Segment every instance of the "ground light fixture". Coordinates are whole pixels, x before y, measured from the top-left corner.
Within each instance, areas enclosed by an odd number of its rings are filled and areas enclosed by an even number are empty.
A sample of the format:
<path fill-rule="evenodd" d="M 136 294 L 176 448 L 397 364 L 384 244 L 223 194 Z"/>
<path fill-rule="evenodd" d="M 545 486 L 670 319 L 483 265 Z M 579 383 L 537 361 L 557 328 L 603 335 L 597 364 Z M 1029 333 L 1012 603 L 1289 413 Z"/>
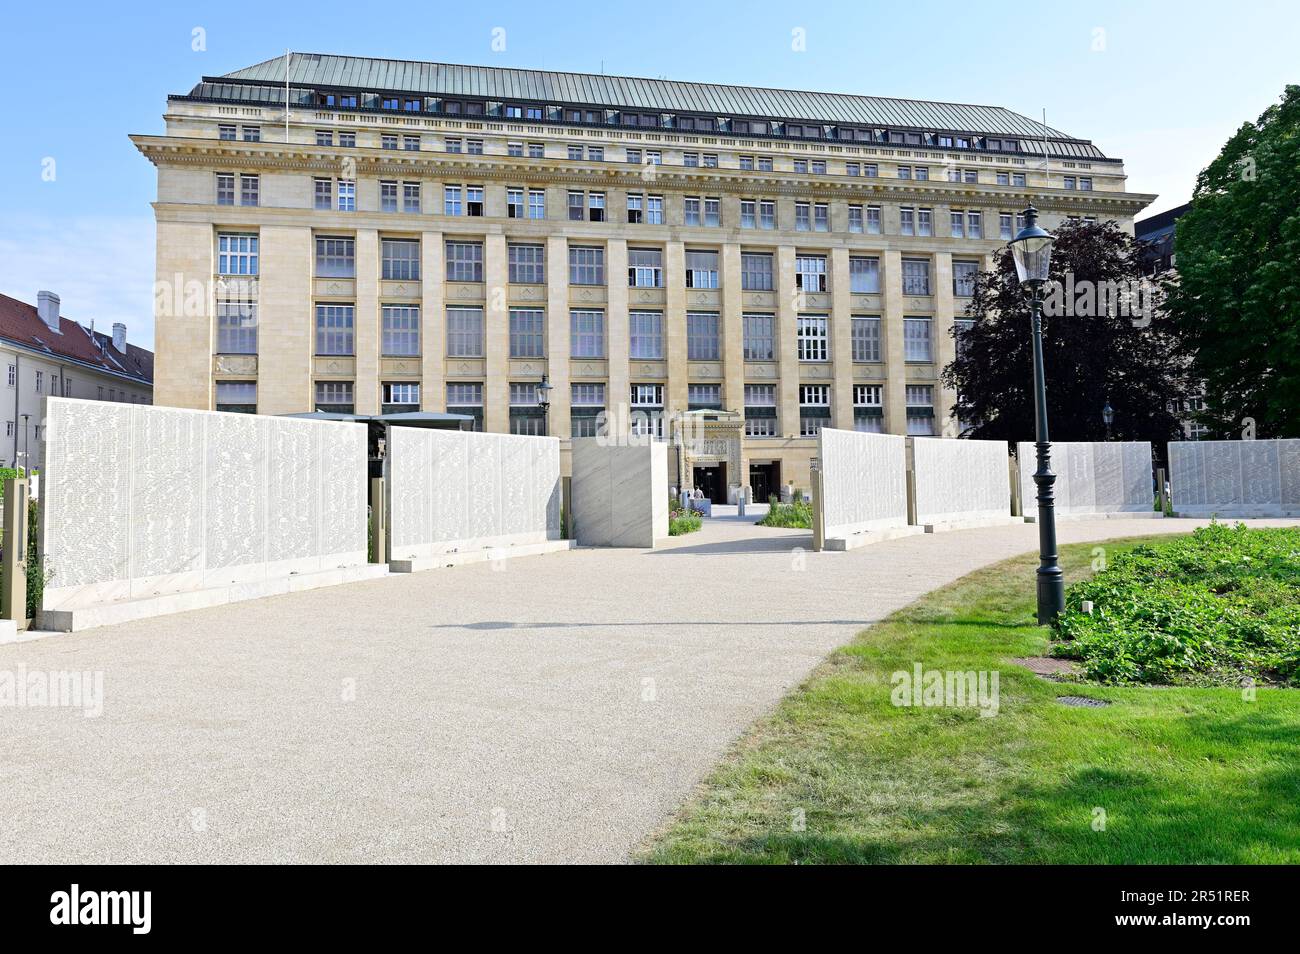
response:
<path fill-rule="evenodd" d="M 1037 489 L 1040 564 L 1037 570 L 1037 621 L 1043 625 L 1053 623 L 1064 608 L 1064 582 L 1058 556 L 1054 506 L 1054 474 L 1051 469 L 1042 337 L 1042 308 L 1044 287 L 1048 279 L 1054 237 L 1038 226 L 1036 209 L 1031 205 L 1023 212 L 1024 226 L 1010 243 L 1018 278 L 1031 303 L 1031 319 L 1035 413 L 1036 469 L 1033 476 Z"/>

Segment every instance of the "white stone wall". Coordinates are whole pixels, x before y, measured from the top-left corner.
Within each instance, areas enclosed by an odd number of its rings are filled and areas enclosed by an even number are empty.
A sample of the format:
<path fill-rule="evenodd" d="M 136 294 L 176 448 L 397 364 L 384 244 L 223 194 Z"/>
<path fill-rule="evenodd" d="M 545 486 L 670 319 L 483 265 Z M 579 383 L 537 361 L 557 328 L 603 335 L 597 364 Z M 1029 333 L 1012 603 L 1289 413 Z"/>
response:
<path fill-rule="evenodd" d="M 576 540 L 581 546 L 651 547 L 668 537 L 668 491 L 667 444 L 652 440 L 623 444 L 609 443 L 603 438 L 577 438 L 572 441 L 572 478 L 571 493 Z"/>
<path fill-rule="evenodd" d="M 912 441 L 917 523 L 923 525 L 1010 517 L 1010 487 L 1009 454 L 1005 441 L 960 440 L 933 438 L 917 438 Z"/>
<path fill-rule="evenodd" d="M 45 470 L 42 490 L 43 550 L 48 578 L 42 609 L 55 611 L 80 609 L 120 601 L 266 580 L 362 564 L 367 560 L 366 429 L 360 425 L 57 398 L 48 399 L 44 438 Z"/>
<path fill-rule="evenodd" d="M 392 560 L 412 560 L 448 553 L 557 540 L 560 536 L 560 447 L 559 438 L 399 427 L 389 428 L 388 469 L 390 556 Z"/>
<path fill-rule="evenodd" d="M 906 438 L 898 435 L 879 434 L 823 428 L 819 440 L 819 454 L 823 477 L 825 534 L 827 538 L 842 537 L 865 531 L 904 526 L 908 524 L 906 480 Z"/>
<path fill-rule="evenodd" d="M 1173 442 L 1169 443 L 1170 481 L 1173 508 L 1178 514 L 1240 516 L 1300 516 L 1300 439 L 1279 440 Z"/>
<path fill-rule="evenodd" d="M 1152 450 L 1150 442 L 1053 442 L 1051 446 L 1051 467 L 1056 476 L 1054 485 L 1056 513 L 1151 512 L 1154 499 L 1152 468 Z M 1032 476 L 1036 469 L 1035 444 L 1021 441 L 1018 445 L 1018 463 L 1023 513 L 1028 517 L 1036 514 L 1036 488 Z"/>

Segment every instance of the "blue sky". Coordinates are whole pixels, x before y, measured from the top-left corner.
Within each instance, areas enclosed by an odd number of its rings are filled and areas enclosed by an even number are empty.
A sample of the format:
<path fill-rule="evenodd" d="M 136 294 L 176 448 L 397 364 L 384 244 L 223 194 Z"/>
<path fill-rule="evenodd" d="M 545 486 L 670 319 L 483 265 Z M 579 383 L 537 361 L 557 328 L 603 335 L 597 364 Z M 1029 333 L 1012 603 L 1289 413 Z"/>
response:
<path fill-rule="evenodd" d="M 187 91 L 203 75 L 221 74 L 282 53 L 284 49 L 559 70 L 599 72 L 1001 105 L 1035 117 L 1046 107 L 1048 124 L 1093 141 L 1126 162 L 1130 190 L 1161 193 L 1151 212 L 1186 202 L 1198 171 L 1242 121 L 1254 118 L 1300 76 L 1294 46 L 1300 31 L 1300 5 L 1293 2 L 1235 4 L 1112 2 L 1086 4 L 862 3 L 540 3 L 427 4 L 402 7 L 348 3 L 228 3 L 131 4 L 49 3 L 10 6 L 0 38 L 0 65 L 9 119 L 0 161 L 0 292 L 34 303 L 39 287 L 60 292 L 65 315 L 105 327 L 118 319 L 128 324 L 132 341 L 151 342 L 154 171 L 127 140 L 129 133 L 160 133 L 166 94 Z M 492 49 L 493 29 L 504 28 L 505 50 Z M 806 50 L 791 49 L 794 30 L 804 30 Z M 206 50 L 192 49 L 195 28 L 202 29 Z"/>

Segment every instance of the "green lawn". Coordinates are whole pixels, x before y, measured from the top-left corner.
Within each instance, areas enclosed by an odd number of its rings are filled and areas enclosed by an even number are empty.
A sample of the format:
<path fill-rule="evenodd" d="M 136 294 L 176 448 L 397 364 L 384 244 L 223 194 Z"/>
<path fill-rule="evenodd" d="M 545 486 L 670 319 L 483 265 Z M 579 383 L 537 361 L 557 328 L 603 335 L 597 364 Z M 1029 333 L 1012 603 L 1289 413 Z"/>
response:
<path fill-rule="evenodd" d="M 642 849 L 642 859 L 658 863 L 1300 863 L 1300 690 L 1261 688 L 1250 702 L 1239 689 L 1112 687 L 1050 683 L 1007 660 L 1044 652 L 1048 631 L 1033 624 L 1033 556 L 1027 555 L 973 574 L 875 625 L 829 659 L 770 716 L 751 729 L 672 824 Z M 999 671 L 1000 706 L 996 717 L 981 717 L 976 708 L 896 708 L 891 702 L 891 675 L 918 662 L 927 669 Z M 1093 544 L 1065 547 L 1061 558 L 1070 582 L 1088 575 Z M 1068 708 L 1055 700 L 1066 693 L 1111 701 L 1107 709 Z M 1107 541 L 1108 558 L 1140 541 Z"/>

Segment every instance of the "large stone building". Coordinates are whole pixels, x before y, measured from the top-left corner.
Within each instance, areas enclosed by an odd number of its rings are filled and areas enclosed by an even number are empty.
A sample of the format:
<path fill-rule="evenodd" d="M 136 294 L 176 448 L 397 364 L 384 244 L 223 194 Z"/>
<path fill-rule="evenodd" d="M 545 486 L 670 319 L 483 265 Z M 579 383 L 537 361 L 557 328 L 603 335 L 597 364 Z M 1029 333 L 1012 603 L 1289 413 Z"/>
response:
<path fill-rule="evenodd" d="M 157 170 L 158 403 L 279 414 L 325 409 L 369 413 L 406 409 L 464 411 L 484 429 L 569 436 L 630 429 L 680 443 L 679 476 L 721 499 L 748 483 L 759 500 L 783 482 L 805 486 L 821 425 L 914 434 L 955 433 L 938 373 L 951 356 L 971 277 L 1015 231 L 1018 213 L 1032 198 L 1049 226 L 1067 216 L 1115 219 L 1126 228 L 1153 196 L 1127 192 L 1122 164 L 1090 144 L 1003 108 L 605 76 L 295 54 L 203 80 L 188 93 L 168 97 L 165 135 L 132 137 Z M 552 387 L 548 413 L 536 406 L 543 375 Z"/>
<path fill-rule="evenodd" d="M 60 314 L 60 296 L 50 291 L 38 291 L 36 306 L 0 293 L 0 369 L 5 369 L 8 392 L 0 416 L 4 429 L 0 444 L 0 467 L 39 469 L 42 465 L 42 446 L 46 397 L 55 396 L 126 403 L 152 404 L 153 353 L 127 341 L 127 326 L 121 322 L 113 323 L 110 334 L 95 330 L 93 322 L 84 325 Z"/>

